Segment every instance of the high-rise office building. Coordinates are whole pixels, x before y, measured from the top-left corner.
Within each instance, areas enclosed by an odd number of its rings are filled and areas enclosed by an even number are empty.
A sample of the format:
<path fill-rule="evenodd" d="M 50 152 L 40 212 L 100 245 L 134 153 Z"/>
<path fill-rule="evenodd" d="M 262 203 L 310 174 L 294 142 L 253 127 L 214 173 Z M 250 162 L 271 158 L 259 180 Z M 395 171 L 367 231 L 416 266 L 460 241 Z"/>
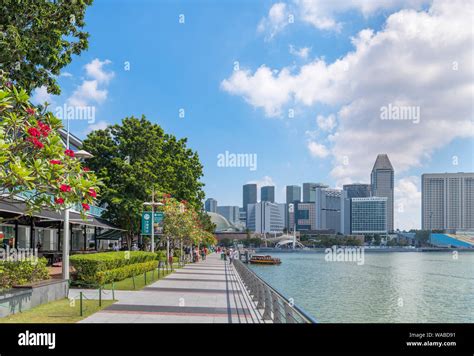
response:
<path fill-rule="evenodd" d="M 316 203 L 302 203 L 297 201 L 293 203 L 293 207 L 292 212 L 289 212 L 288 217 L 289 217 L 288 226 L 288 230 L 292 232 L 294 228 L 298 231 L 312 230 L 316 230 Z"/>
<path fill-rule="evenodd" d="M 257 203 L 257 185 L 255 184 L 247 184 L 243 185 L 243 208 L 247 213 L 247 205 L 249 204 L 253 204 Z"/>
<path fill-rule="evenodd" d="M 324 184 L 320 183 L 303 183 L 303 202 L 305 203 L 316 202 L 316 189 L 319 188 L 328 188 L 328 186 Z"/>
<path fill-rule="evenodd" d="M 212 198 L 208 198 L 205 202 L 205 211 L 210 212 L 217 213 L 217 200 L 216 200 Z"/>
<path fill-rule="evenodd" d="M 343 185 L 343 189 L 341 197 L 341 209 L 340 207 L 341 215 L 340 220 L 341 224 L 340 231 L 344 234 L 350 234 L 351 224 L 351 198 L 362 197 L 370 197 L 370 184 L 355 183 L 353 184 L 349 184 Z"/>
<path fill-rule="evenodd" d="M 474 229 L 474 173 L 437 173 L 433 174 L 422 174 L 422 229 L 426 230 L 467 229 Z"/>
<path fill-rule="evenodd" d="M 263 201 L 258 203 L 248 205 L 247 214 L 247 228 L 251 231 L 258 233 L 277 233 L 282 232 L 285 226 L 284 212 L 285 210 L 284 204 L 280 204 Z"/>
<path fill-rule="evenodd" d="M 316 229 L 321 230 L 332 230 L 336 233 L 340 232 L 341 226 L 340 220 L 341 218 L 341 201 L 342 191 L 338 189 L 324 188 L 317 187 L 315 190 L 315 202 L 316 224 Z"/>
<path fill-rule="evenodd" d="M 290 186 L 286 186 L 286 203 L 289 204 L 294 202 L 297 201 L 297 202 L 301 202 L 301 187 L 296 185 L 288 185 Z"/>
<path fill-rule="evenodd" d="M 237 206 L 218 206 L 217 209 L 217 213 L 223 216 L 230 222 L 235 225 L 239 223 L 240 221 L 240 214 L 239 207 Z"/>
<path fill-rule="evenodd" d="M 266 201 L 274 203 L 275 201 L 275 187 L 273 186 L 265 186 L 261 187 L 261 199 L 259 199 L 263 202 Z"/>
<path fill-rule="evenodd" d="M 387 227 L 387 205 L 388 197 L 368 197 L 364 198 L 351 198 L 351 234 L 387 234 L 388 230 Z"/>
<path fill-rule="evenodd" d="M 354 183 L 352 184 L 347 184 L 343 185 L 343 190 L 347 192 L 347 196 L 349 199 L 357 197 L 369 197 L 371 196 L 370 189 L 370 184 L 358 183 Z"/>
<path fill-rule="evenodd" d="M 387 228 L 389 232 L 394 231 L 394 169 L 387 155 L 388 154 L 379 154 L 377 157 L 371 173 L 371 195 L 375 197 L 387 197 Z"/>

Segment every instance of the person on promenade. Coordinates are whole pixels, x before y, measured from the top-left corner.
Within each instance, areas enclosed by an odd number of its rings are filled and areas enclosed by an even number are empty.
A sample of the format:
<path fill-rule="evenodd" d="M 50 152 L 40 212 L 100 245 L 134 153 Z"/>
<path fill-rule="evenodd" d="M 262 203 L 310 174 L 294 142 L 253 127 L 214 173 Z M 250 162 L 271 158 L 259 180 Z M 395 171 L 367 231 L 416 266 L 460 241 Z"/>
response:
<path fill-rule="evenodd" d="M 229 264 L 232 264 L 234 256 L 234 251 L 231 249 L 230 248 L 229 255 Z"/>

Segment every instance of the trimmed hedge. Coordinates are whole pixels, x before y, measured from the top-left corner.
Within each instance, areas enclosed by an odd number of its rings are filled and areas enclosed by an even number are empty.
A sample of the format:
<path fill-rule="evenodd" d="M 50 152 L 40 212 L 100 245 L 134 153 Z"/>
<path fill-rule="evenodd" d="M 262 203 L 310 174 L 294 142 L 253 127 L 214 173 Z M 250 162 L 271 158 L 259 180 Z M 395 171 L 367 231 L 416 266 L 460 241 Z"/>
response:
<path fill-rule="evenodd" d="M 77 272 L 76 277 L 77 280 L 88 283 L 97 283 L 99 279 L 98 274 L 101 272 L 108 271 L 131 265 L 154 261 L 159 257 L 154 252 L 136 251 L 119 251 L 117 252 L 111 252 L 81 255 L 74 255 L 70 257 L 70 262 Z"/>
<path fill-rule="evenodd" d="M 10 288 L 14 285 L 21 285 L 33 282 L 49 279 L 49 275 L 47 267 L 47 259 L 43 258 L 38 258 L 36 262 L 28 260 L 16 261 L 0 261 L 0 289 L 6 289 Z"/>
<path fill-rule="evenodd" d="M 99 272 L 96 275 L 97 279 L 96 282 L 101 285 L 115 281 L 119 281 L 138 274 L 144 273 L 157 268 L 157 260 L 147 262 L 128 265 L 118 268 Z"/>

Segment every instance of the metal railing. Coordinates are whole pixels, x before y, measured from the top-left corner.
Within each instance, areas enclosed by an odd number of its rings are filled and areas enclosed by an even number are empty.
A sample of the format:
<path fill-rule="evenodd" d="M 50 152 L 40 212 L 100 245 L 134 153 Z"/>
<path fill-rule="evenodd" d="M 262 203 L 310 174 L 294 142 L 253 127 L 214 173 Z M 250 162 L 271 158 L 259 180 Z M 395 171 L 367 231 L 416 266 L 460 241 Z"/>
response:
<path fill-rule="evenodd" d="M 233 263 L 236 270 L 241 278 L 243 283 L 247 289 L 253 301 L 256 302 L 257 309 L 263 310 L 262 316 L 263 320 L 270 320 L 274 323 L 316 323 L 316 320 L 302 309 L 294 304 L 292 300 L 287 298 L 281 293 L 264 281 L 251 270 L 241 261 L 236 258 Z"/>

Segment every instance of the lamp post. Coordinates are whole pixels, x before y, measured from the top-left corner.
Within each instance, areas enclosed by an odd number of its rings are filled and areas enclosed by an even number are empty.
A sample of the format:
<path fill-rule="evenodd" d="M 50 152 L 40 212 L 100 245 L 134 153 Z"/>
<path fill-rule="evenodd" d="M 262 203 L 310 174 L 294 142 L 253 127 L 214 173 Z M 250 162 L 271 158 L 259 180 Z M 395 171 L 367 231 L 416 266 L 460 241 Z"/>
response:
<path fill-rule="evenodd" d="M 69 281 L 69 254 L 70 246 L 69 248 L 70 234 L 70 208 L 66 206 L 64 210 L 64 222 L 62 258 L 62 278 Z M 80 150 L 75 152 L 75 156 L 79 159 L 88 159 L 94 156 L 88 152 L 84 150 Z M 69 138 L 70 134 L 69 125 L 69 117 L 67 120 L 67 131 L 66 146 L 69 151 L 70 148 L 70 142 Z"/>
<path fill-rule="evenodd" d="M 152 201 L 150 202 L 144 202 L 143 205 L 146 206 L 151 206 L 152 210 L 151 219 L 151 250 L 153 253 L 155 249 L 154 234 L 154 220 L 155 206 L 160 206 L 164 205 L 163 203 L 159 202 L 155 202 L 154 197 L 154 188 L 152 191 Z"/>

